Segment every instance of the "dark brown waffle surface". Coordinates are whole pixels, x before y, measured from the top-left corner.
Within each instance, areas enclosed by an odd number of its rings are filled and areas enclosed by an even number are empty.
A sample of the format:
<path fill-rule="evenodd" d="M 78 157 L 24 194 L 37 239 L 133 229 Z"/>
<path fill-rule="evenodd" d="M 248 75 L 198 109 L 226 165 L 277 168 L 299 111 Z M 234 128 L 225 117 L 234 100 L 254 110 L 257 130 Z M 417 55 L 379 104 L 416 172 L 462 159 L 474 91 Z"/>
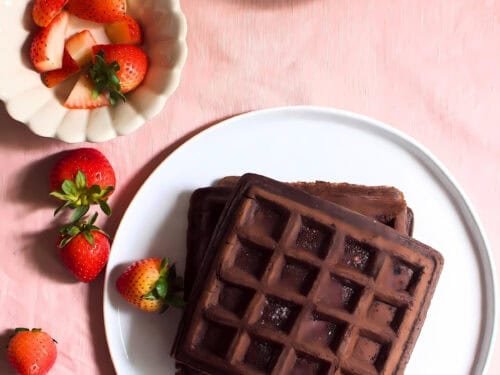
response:
<path fill-rule="evenodd" d="M 371 217 L 404 233 L 411 235 L 413 227 L 413 213 L 407 206 L 403 195 L 397 188 L 385 186 L 367 186 L 342 183 L 318 182 L 298 182 L 289 184 L 311 194 L 341 205 L 352 210 Z M 186 295 L 189 295 L 216 225 L 223 209 L 240 177 L 225 177 L 219 181 L 215 187 L 200 188 L 194 191 L 191 197 L 188 215 L 187 248 L 186 265 L 184 274 Z"/>
<path fill-rule="evenodd" d="M 367 216 L 371 217 L 382 223 L 392 227 L 401 232 L 405 232 L 411 235 L 412 225 L 412 214 L 408 224 L 407 208 L 403 193 L 394 187 L 390 186 L 370 186 L 346 183 L 337 183 L 321 181 L 307 182 L 299 182 L 286 183 L 305 192 L 335 203 Z M 233 188 L 238 184 L 239 176 L 228 176 L 221 179 L 216 182 L 216 187 L 220 187 Z"/>
<path fill-rule="evenodd" d="M 206 276 L 197 278 L 190 300 L 182 318 L 173 352 L 178 361 L 213 374 L 288 374 L 299 373 L 349 375 L 358 374 L 402 374 L 423 322 L 444 261 L 435 250 L 371 219 L 278 182 L 257 175 L 244 175 L 224 210 L 200 273 Z"/>

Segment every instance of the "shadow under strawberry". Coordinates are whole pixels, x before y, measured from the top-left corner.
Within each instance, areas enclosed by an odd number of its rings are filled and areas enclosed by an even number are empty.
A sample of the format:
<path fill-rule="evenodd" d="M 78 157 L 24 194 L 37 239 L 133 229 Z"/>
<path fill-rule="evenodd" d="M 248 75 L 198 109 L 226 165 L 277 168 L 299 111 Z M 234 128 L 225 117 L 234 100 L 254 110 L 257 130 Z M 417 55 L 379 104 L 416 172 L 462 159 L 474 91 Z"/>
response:
<path fill-rule="evenodd" d="M 58 254 L 57 242 L 58 238 L 58 226 L 54 226 L 37 232 L 27 233 L 23 233 L 22 240 L 22 250 L 27 253 L 26 258 L 33 263 L 34 267 L 38 269 L 47 277 L 59 282 L 70 284 L 76 283 L 78 282 L 64 266 Z"/>
<path fill-rule="evenodd" d="M 1 350 L 0 353 L 0 374 L 5 375 L 14 375 L 17 373 L 13 369 L 8 362 L 7 357 L 7 347 L 11 337 L 14 333 L 14 329 L 6 329 L 0 333 L 0 346 Z"/>
<path fill-rule="evenodd" d="M 50 197 L 49 184 L 49 179 L 50 171 L 56 160 L 61 157 L 61 153 L 57 153 L 34 161 L 21 169 L 17 173 L 13 183 L 8 190 L 8 198 L 9 200 L 22 202 L 29 205 L 28 209 L 32 211 L 41 208 L 52 207 L 55 209 L 59 203 L 55 198 Z M 52 221 L 51 213 L 47 220 Z"/>

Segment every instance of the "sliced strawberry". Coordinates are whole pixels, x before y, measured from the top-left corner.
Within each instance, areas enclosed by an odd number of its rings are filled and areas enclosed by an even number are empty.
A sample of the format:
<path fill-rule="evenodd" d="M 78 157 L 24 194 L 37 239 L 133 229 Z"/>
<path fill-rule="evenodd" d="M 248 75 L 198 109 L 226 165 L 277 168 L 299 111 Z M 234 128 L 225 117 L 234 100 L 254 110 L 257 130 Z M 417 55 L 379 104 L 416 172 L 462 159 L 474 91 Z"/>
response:
<path fill-rule="evenodd" d="M 112 43 L 117 44 L 141 44 L 143 40 L 142 39 L 142 33 L 141 28 L 139 24 L 132 16 L 126 15 L 123 19 L 107 25 L 105 27 L 105 31 L 108 37 Z"/>
<path fill-rule="evenodd" d="M 79 66 L 83 66 L 91 62 L 92 58 L 92 48 L 96 43 L 94 38 L 89 30 L 84 30 L 70 37 L 66 42 L 65 47 L 69 54 L 72 58 Z"/>
<path fill-rule="evenodd" d="M 42 73 L 41 77 L 44 84 L 48 87 L 53 87 L 80 71 L 80 66 L 73 59 L 65 49 L 64 51 L 62 68 Z"/>
<path fill-rule="evenodd" d="M 66 100 L 64 106 L 71 109 L 91 109 L 110 105 L 110 101 L 104 94 L 100 94 L 96 97 L 94 97 L 93 92 L 93 85 L 90 79 L 86 75 L 82 75 L 77 82 Z"/>
<path fill-rule="evenodd" d="M 119 20 L 125 16 L 126 12 L 126 0 L 69 0 L 67 6 L 68 11 L 77 17 L 99 23 L 111 23 Z"/>
<path fill-rule="evenodd" d="M 35 23 L 39 26 L 44 27 L 48 25 L 62 10 L 68 1 L 69 0 L 35 0 L 32 10 L 32 16 Z"/>
<path fill-rule="evenodd" d="M 58 69 L 62 67 L 65 37 L 66 30 L 69 16 L 67 12 L 60 12 L 52 21 L 48 26 L 38 31 L 31 44 L 30 55 L 31 60 L 36 70 L 42 72 Z"/>

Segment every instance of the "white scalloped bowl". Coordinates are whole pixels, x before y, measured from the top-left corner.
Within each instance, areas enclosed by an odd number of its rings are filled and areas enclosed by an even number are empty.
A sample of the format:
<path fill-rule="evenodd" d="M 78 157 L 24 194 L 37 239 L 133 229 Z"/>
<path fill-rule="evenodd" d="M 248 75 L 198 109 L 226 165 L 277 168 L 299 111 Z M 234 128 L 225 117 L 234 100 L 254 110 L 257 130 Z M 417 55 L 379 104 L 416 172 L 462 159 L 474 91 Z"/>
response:
<path fill-rule="evenodd" d="M 41 136 L 56 138 L 69 143 L 89 141 L 94 142 L 102 142 L 133 132 L 162 110 L 168 97 L 174 92 L 179 83 L 182 69 L 187 58 L 187 47 L 186 40 L 187 24 L 178 0 L 128 0 L 128 13 L 140 21 L 143 28 L 145 42 L 142 46 L 149 58 L 149 69 L 143 83 L 135 90 L 127 95 L 127 102 L 118 104 L 114 107 L 107 107 L 91 110 L 69 110 L 62 105 L 76 78 L 49 90 L 41 81 L 40 74 L 33 69 L 29 60 L 29 47 L 33 32 L 36 28 L 31 19 L 31 0 L 0 0 L 0 99 L 5 102 L 6 108 L 11 117 L 26 124 L 33 132 Z M 89 29 L 98 43 L 109 43 L 102 25 L 82 20 L 71 15 L 67 35 L 85 28 Z"/>

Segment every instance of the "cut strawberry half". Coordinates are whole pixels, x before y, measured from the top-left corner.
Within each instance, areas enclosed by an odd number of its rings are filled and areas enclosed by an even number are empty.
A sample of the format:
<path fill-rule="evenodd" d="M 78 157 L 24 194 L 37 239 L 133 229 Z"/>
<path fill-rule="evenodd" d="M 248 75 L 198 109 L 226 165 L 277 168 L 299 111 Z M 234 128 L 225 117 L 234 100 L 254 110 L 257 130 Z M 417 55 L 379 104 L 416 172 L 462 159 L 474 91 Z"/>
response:
<path fill-rule="evenodd" d="M 42 72 L 58 69 L 62 67 L 65 38 L 65 34 L 68 23 L 69 16 L 67 12 L 60 12 L 52 21 L 48 26 L 38 31 L 31 44 L 30 55 L 31 60 L 36 70 Z"/>
<path fill-rule="evenodd" d="M 132 16 L 126 15 L 123 19 L 107 25 L 105 27 L 105 31 L 108 37 L 112 43 L 117 44 L 141 44 L 143 40 L 141 28 L 139 24 Z"/>
<path fill-rule="evenodd" d="M 79 66 L 83 66 L 91 62 L 92 58 L 92 47 L 97 43 L 89 30 L 84 30 L 70 37 L 66 42 L 65 47 L 69 54 L 72 58 Z"/>
<path fill-rule="evenodd" d="M 75 74 L 80 71 L 80 66 L 73 59 L 66 50 L 64 50 L 63 63 L 61 68 L 55 70 L 42 73 L 42 80 L 45 85 L 50 88 L 55 86 L 61 82 L 67 79 Z"/>
<path fill-rule="evenodd" d="M 69 12 L 79 18 L 100 23 L 111 23 L 119 20 L 126 15 L 127 5 L 126 0 L 69 0 L 67 6 Z"/>
<path fill-rule="evenodd" d="M 86 75 L 82 75 L 77 82 L 66 100 L 64 106 L 71 109 L 91 109 L 110 105 L 109 99 L 104 94 L 94 95 L 93 85 L 90 79 Z"/>
<path fill-rule="evenodd" d="M 62 10 L 68 1 L 69 0 L 35 0 L 32 10 L 32 16 L 35 23 L 39 26 L 44 27 L 50 24 L 50 23 Z"/>

